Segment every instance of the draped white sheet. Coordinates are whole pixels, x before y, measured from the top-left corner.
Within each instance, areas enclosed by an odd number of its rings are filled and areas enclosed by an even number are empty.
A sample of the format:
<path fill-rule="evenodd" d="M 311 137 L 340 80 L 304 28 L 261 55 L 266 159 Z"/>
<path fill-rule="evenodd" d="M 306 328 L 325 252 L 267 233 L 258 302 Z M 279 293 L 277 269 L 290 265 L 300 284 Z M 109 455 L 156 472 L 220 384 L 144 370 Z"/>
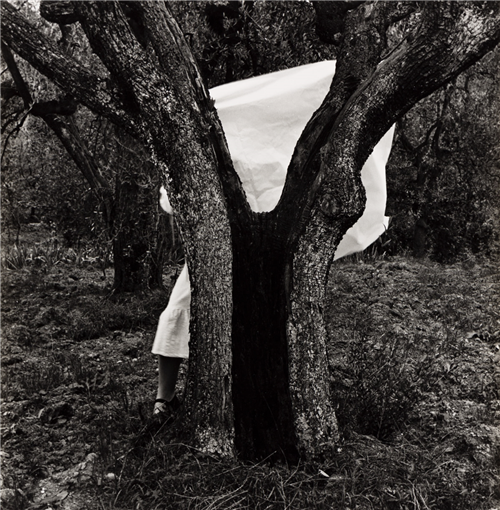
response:
<path fill-rule="evenodd" d="M 335 70 L 335 61 L 324 61 L 264 75 L 223 85 L 210 90 L 225 132 L 235 168 L 241 180 L 252 210 L 260 212 L 269 211 L 276 206 L 282 191 L 288 166 L 295 146 L 305 126 L 328 92 Z M 386 196 L 385 167 L 390 151 L 394 132 L 393 127 L 377 145 L 362 170 L 362 180 L 366 190 L 367 202 L 364 214 L 346 234 L 336 250 L 335 259 L 364 249 L 376 240 L 387 228 L 388 220 L 385 216 Z"/>
<path fill-rule="evenodd" d="M 294 147 L 312 114 L 320 105 L 327 93 L 335 71 L 335 62 L 327 61 L 290 69 L 220 86 L 211 90 L 224 129 L 235 168 L 240 177 L 250 205 L 254 211 L 261 212 L 273 210 L 279 200 Z M 386 229 L 388 219 L 384 216 L 386 201 L 385 167 L 391 148 L 393 133 L 392 128 L 377 145 L 362 170 L 362 180 L 366 190 L 367 202 L 364 214 L 346 234 L 336 250 L 335 259 L 364 249 L 376 240 Z M 191 292 L 186 264 L 175 285 L 167 307 L 160 317 L 152 352 L 164 356 L 185 358 L 189 356 L 189 328 Z M 162 187 L 160 204 L 168 213 L 173 213 L 166 192 Z"/>

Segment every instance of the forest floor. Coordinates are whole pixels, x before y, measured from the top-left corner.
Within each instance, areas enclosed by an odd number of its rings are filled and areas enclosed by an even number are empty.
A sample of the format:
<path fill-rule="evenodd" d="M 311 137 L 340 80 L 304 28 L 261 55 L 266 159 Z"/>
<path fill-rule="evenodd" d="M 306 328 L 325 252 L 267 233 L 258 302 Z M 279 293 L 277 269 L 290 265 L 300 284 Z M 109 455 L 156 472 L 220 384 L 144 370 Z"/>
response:
<path fill-rule="evenodd" d="M 234 459 L 218 459 L 179 442 L 167 426 L 145 439 L 143 432 L 149 424 L 156 383 L 156 363 L 150 349 L 158 317 L 167 302 L 168 290 L 180 268 L 173 268 L 166 280 L 166 290 L 140 295 L 110 295 L 111 268 L 104 275 L 96 258 L 52 247 L 5 251 L 2 269 L 2 379 L 1 416 L 2 508 L 43 510 L 122 509 L 407 509 L 500 510 L 499 472 L 500 460 L 500 271 L 497 265 L 472 259 L 448 266 L 402 257 L 385 259 L 360 256 L 336 263 L 331 272 L 328 313 L 330 374 L 342 438 L 331 458 L 292 466 L 244 463 Z"/>

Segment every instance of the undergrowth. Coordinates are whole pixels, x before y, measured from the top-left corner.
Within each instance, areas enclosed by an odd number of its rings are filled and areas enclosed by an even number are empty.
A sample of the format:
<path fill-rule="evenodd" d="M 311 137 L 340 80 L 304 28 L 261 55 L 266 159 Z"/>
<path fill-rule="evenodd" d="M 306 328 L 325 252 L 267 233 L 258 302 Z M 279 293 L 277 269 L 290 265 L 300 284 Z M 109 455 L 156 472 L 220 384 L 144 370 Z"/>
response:
<path fill-rule="evenodd" d="M 195 510 L 260 509 L 384 509 L 491 510 L 500 497 L 496 468 L 500 459 L 500 440 L 494 431 L 500 412 L 497 387 L 489 363 L 491 350 L 500 337 L 496 323 L 500 318 L 488 298 L 497 279 L 496 270 L 476 268 L 472 275 L 461 267 L 450 269 L 397 259 L 384 260 L 371 258 L 342 263 L 341 271 L 332 277 L 330 307 L 327 315 L 330 337 L 330 378 L 342 438 L 328 458 L 292 466 L 263 462 L 256 464 L 242 462 L 235 458 L 218 458 L 195 449 L 183 439 L 181 421 L 154 430 L 150 429 L 150 416 L 156 381 L 155 364 L 149 350 L 158 315 L 166 304 L 165 293 L 113 296 L 91 265 L 76 273 L 74 262 L 59 262 L 46 271 L 34 264 L 12 271 L 4 283 L 2 395 L 3 411 L 2 440 L 9 457 L 3 459 L 3 489 L 12 492 L 1 508 L 47 510 L 49 502 L 40 498 L 40 487 L 54 477 L 69 496 L 63 501 L 54 496 L 53 508 L 90 508 L 116 510 L 191 509 Z M 91 467 L 85 482 L 71 471 L 86 463 Z M 471 292 L 467 277 L 473 278 L 479 289 Z M 70 502 L 71 495 L 82 498 L 79 505 Z"/>
<path fill-rule="evenodd" d="M 423 363 L 415 364 L 412 360 L 408 343 L 400 336 L 395 335 L 391 338 L 382 338 L 375 344 L 365 337 L 354 338 L 347 353 L 346 362 L 347 370 L 338 369 L 333 371 L 331 381 L 341 430 L 346 434 L 353 430 L 363 434 L 368 434 L 382 440 L 389 440 L 398 433 L 407 421 L 409 414 L 422 396 L 421 383 L 425 378 L 428 367 Z"/>
<path fill-rule="evenodd" d="M 57 238 L 50 238 L 46 240 L 38 243 L 24 243 L 22 242 L 7 246 L 2 252 L 2 264 L 3 268 L 11 270 L 17 270 L 32 266 L 39 267 L 49 268 L 62 262 L 79 266 L 98 263 L 100 267 L 105 267 L 109 265 L 109 260 L 104 259 L 100 250 L 93 248 L 85 248 L 77 249 L 64 247 Z"/>

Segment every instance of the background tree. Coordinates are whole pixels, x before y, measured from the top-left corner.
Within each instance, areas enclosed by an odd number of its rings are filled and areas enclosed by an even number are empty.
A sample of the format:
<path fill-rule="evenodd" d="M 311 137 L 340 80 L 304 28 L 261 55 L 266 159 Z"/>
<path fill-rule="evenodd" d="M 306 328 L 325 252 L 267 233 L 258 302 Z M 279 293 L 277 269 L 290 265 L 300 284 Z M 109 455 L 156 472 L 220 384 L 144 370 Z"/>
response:
<path fill-rule="evenodd" d="M 463 255 L 498 256 L 498 205 L 500 201 L 500 176 L 499 157 L 500 123 L 498 114 L 500 107 L 498 76 L 500 53 L 497 48 L 446 86 L 422 101 L 398 122 L 392 153 L 387 168 L 389 204 L 387 212 L 393 219 L 387 237 L 390 242 L 387 246 L 390 254 L 407 250 L 418 256 L 427 254 L 433 259 L 442 262 L 452 261 Z"/>
<path fill-rule="evenodd" d="M 84 207 L 100 211 L 100 219 L 93 214 L 91 221 L 68 222 L 68 218 L 81 216 L 79 204 L 85 191 L 77 181 L 70 187 L 68 181 L 61 179 L 64 189 L 54 194 L 55 186 L 50 187 L 49 195 L 51 213 L 38 209 L 38 215 L 62 228 L 66 240 L 71 246 L 90 236 L 99 247 L 105 268 L 112 252 L 114 272 L 113 292 L 118 293 L 162 286 L 162 275 L 166 251 L 168 219 L 158 213 L 157 192 L 159 184 L 159 175 L 144 149 L 121 129 L 111 124 L 105 119 L 100 119 L 84 108 L 77 113 L 77 103 L 70 97 L 64 96 L 32 71 L 29 84 L 9 48 L 2 44 L 2 56 L 11 77 L 10 81 L 4 80 L 3 97 L 3 110 L 9 113 L 3 117 L 2 131 L 7 134 L 3 150 L 3 156 L 11 136 L 17 134 L 29 116 L 42 119 L 63 146 L 86 181 L 92 195 Z M 69 56 L 88 62 L 92 59 L 88 47 L 74 49 L 83 45 L 77 43 L 82 37 L 82 33 L 63 25 L 58 45 Z M 13 180 L 18 180 L 19 166 L 13 157 L 4 167 L 3 186 L 8 192 L 11 211 L 20 209 L 11 203 L 15 202 Z M 40 185 L 30 195 L 31 204 L 48 203 L 39 197 Z M 24 178 L 17 186 L 24 197 L 30 188 L 29 184 Z M 33 218 L 36 207 L 31 205 L 28 219 Z M 34 127 L 27 132 L 36 140 L 37 135 Z M 39 22 L 40 27 L 50 34 L 52 30 Z M 30 91 L 30 87 L 38 87 L 36 96 Z M 67 210 L 61 210 L 61 204 L 66 204 Z M 60 164 L 55 164 L 53 168 L 60 168 Z M 61 194 L 67 198 L 61 202 Z M 40 154 L 36 158 L 39 165 Z"/>
<path fill-rule="evenodd" d="M 362 165 L 384 132 L 419 100 L 444 85 L 494 47 L 500 38 L 499 7 L 494 3 L 365 3 L 346 13 L 335 78 L 324 102 L 306 127 L 292 157 L 283 194 L 278 206 L 270 213 L 256 214 L 250 211 L 228 153 L 221 126 L 186 41 L 167 6 L 159 2 L 52 2 L 47 5 L 52 21 L 79 22 L 107 71 L 94 73 L 62 54 L 54 44 L 32 29 L 6 1 L 2 5 L 2 37 L 5 43 L 68 93 L 147 143 L 159 168 L 163 171 L 183 237 L 193 288 L 192 353 L 185 410 L 193 438 L 202 448 L 223 453 L 232 452 L 233 440 L 243 458 L 260 458 L 276 453 L 292 461 L 300 454 L 326 454 L 336 437 L 336 423 L 324 374 L 327 368 L 323 306 L 327 276 L 337 244 L 364 209 L 364 194 L 360 178 Z M 387 28 L 405 17 L 413 20 L 403 37 L 387 46 Z"/>

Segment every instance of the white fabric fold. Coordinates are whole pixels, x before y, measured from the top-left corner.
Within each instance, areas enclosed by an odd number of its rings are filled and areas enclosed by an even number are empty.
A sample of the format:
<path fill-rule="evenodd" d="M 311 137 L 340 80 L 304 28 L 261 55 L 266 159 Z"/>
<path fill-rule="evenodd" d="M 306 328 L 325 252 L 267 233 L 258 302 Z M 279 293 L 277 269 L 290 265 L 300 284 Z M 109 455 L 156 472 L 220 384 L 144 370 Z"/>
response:
<path fill-rule="evenodd" d="M 187 265 L 185 264 L 174 286 L 167 306 L 160 316 L 158 325 L 152 349 L 153 354 L 169 357 L 184 358 L 189 358 L 189 329 L 190 311 L 191 291 Z"/>
<path fill-rule="evenodd" d="M 240 178 L 252 211 L 263 212 L 272 210 L 279 201 L 294 148 L 304 128 L 314 112 L 319 108 L 329 89 L 335 70 L 335 61 L 323 61 L 223 85 L 210 90 L 225 132 L 234 166 Z M 385 217 L 386 194 L 385 167 L 391 148 L 394 128 L 392 128 L 377 145 L 362 169 L 362 180 L 366 190 L 367 202 L 363 216 L 346 234 L 336 250 L 335 259 L 364 249 L 376 240 L 387 228 L 389 219 Z"/>
<path fill-rule="evenodd" d="M 258 213 L 272 210 L 278 202 L 284 185 L 287 169 L 295 146 L 304 128 L 314 112 L 321 104 L 329 89 L 335 70 L 335 61 L 327 61 L 294 68 L 219 86 L 210 90 L 225 132 L 234 166 L 240 178 L 251 208 Z M 377 145 L 365 164 L 361 175 L 367 198 L 366 208 L 361 218 L 345 235 L 335 253 L 335 259 L 364 249 L 376 240 L 387 228 L 389 219 L 385 217 L 386 194 L 385 167 L 390 152 L 394 129 L 392 128 Z M 173 357 L 188 357 L 190 293 L 189 274 L 185 265 L 175 285 L 167 307 L 161 315 L 152 351 L 156 354 Z M 166 192 L 162 189 L 160 204 L 168 213 L 173 213 Z"/>

